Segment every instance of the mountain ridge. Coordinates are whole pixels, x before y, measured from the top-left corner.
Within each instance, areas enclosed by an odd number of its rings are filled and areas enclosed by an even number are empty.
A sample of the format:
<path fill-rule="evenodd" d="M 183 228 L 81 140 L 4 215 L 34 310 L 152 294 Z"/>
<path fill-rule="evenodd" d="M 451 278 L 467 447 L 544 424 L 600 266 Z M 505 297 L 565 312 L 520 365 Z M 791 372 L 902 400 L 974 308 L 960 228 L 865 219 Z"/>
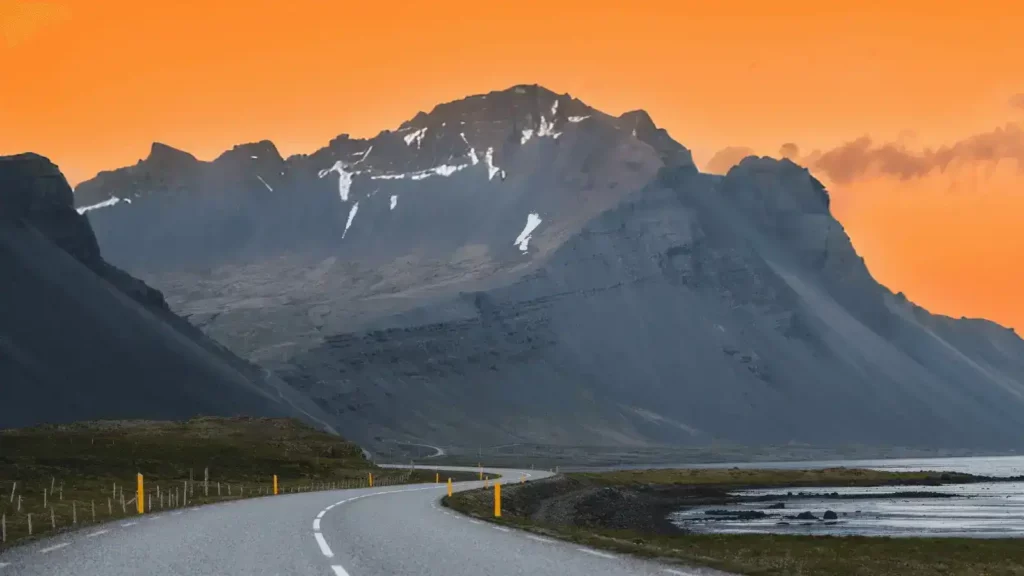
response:
<path fill-rule="evenodd" d="M 133 179 L 91 183 L 104 191 L 144 199 L 87 212 L 104 249 L 118 262 L 169 292 L 170 306 L 236 352 L 278 373 L 361 440 L 397 436 L 454 445 L 471 437 L 482 441 L 636 445 L 722 442 L 902 445 L 923 447 L 1016 448 L 1024 386 L 1024 344 L 1011 329 L 929 314 L 876 282 L 831 210 L 828 191 L 807 169 L 787 160 L 748 157 L 723 176 L 699 174 L 688 151 L 639 110 L 613 117 L 537 86 L 517 86 L 440 105 L 368 140 L 339 136 L 315 153 L 281 159 L 275 150 L 251 144 L 198 177 L 175 172 L 182 191 L 149 199 Z"/>
<path fill-rule="evenodd" d="M 40 155 L 28 153 L 0 158 L 0 267 L 4 272 L 0 288 L 0 374 L 6 384 L 0 388 L 0 426 L 14 426 L 71 421 L 87 418 L 187 417 L 207 413 L 230 415 L 239 411 L 257 414 L 297 416 L 333 432 L 324 414 L 279 379 L 238 358 L 172 313 L 161 293 L 105 261 L 88 221 L 72 207 L 72 190 L 55 164 Z"/>

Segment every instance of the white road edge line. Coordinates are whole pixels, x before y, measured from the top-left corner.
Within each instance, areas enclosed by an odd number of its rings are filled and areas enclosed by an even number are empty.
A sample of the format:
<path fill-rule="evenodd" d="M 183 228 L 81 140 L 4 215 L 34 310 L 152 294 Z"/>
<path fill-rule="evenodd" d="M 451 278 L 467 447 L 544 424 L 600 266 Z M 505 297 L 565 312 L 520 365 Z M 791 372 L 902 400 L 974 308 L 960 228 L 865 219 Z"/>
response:
<path fill-rule="evenodd" d="M 527 534 L 526 537 L 533 540 L 540 542 L 547 543 L 554 543 L 555 541 L 550 539 L 534 535 Z"/>
<path fill-rule="evenodd" d="M 313 527 L 314 531 L 319 531 L 320 529 L 320 524 L 321 520 L 320 518 L 316 518 L 313 522 Z"/>
<path fill-rule="evenodd" d="M 323 536 L 321 532 L 315 532 L 314 535 L 317 542 L 323 555 L 328 558 L 332 558 L 334 555 Z"/>
<path fill-rule="evenodd" d="M 54 551 L 65 547 L 69 545 L 69 543 L 66 542 L 55 545 L 40 550 L 39 553 L 44 554 L 49 553 Z"/>
<path fill-rule="evenodd" d="M 0 569 L 4 568 L 5 567 L 11 565 L 8 563 L 0 563 Z"/>
<path fill-rule="evenodd" d="M 326 510 L 321 510 L 316 517 L 317 519 L 323 518 L 326 513 Z"/>
<path fill-rule="evenodd" d="M 599 551 L 581 547 L 577 550 L 596 556 L 611 559 L 617 559 L 617 556 Z"/>
<path fill-rule="evenodd" d="M 104 529 L 88 534 L 87 537 L 90 538 L 95 537 L 109 532 L 109 530 L 108 529 Z"/>
<path fill-rule="evenodd" d="M 507 528 L 497 526 L 493 526 L 494 529 L 497 530 L 504 532 L 509 532 L 511 531 Z"/>
<path fill-rule="evenodd" d="M 685 572 L 677 570 L 671 569 L 664 569 L 664 572 L 675 575 L 680 576 L 694 576 L 694 573 L 690 572 Z"/>
<path fill-rule="evenodd" d="M 332 569 L 334 572 L 335 576 L 349 576 L 349 575 L 342 566 L 338 565 L 332 565 Z"/>
<path fill-rule="evenodd" d="M 128 522 L 126 523 L 122 523 L 121 526 L 126 528 L 128 527 L 137 525 L 137 522 Z"/>

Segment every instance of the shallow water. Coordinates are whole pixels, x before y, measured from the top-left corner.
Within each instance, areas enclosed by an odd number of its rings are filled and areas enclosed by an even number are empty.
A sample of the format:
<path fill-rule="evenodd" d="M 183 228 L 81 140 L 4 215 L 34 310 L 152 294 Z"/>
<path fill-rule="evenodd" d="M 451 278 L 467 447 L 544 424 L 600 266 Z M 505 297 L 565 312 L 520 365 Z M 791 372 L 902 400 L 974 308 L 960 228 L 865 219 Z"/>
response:
<path fill-rule="evenodd" d="M 697 532 L 720 533 L 764 533 L 832 535 L 901 536 L 954 536 L 984 538 L 1007 537 L 1024 537 L 1024 482 L 1007 482 L 933 487 L 923 486 L 861 488 L 831 487 L 741 491 L 736 494 L 755 496 L 772 495 L 785 496 L 787 492 L 820 494 L 838 492 L 839 498 L 779 499 L 787 505 L 785 510 L 768 509 L 773 501 L 705 507 L 677 512 L 669 517 L 676 525 Z M 769 468 L 818 468 L 840 466 L 897 471 L 933 470 L 1006 477 L 1024 474 L 1024 457 L 988 457 L 984 458 L 965 458 L 762 463 L 734 466 Z M 763 511 L 771 517 L 753 520 L 716 519 L 703 513 L 711 508 L 741 511 Z M 827 509 L 836 512 L 840 517 L 833 521 L 809 521 L 785 519 L 783 515 L 795 515 L 808 510 L 820 519 Z M 951 498 L 920 498 L 889 496 L 897 493 L 922 491 L 951 494 Z M 842 496 L 867 496 L 878 494 L 879 498 L 846 498 Z"/>

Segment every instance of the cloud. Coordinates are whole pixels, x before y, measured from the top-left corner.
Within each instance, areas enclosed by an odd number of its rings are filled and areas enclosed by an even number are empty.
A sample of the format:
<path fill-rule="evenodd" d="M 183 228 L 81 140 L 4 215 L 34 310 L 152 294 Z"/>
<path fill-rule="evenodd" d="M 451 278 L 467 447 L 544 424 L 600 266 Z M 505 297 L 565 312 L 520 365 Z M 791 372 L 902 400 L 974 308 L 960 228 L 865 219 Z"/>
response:
<path fill-rule="evenodd" d="M 789 142 L 791 143 L 786 143 L 781 146 L 779 152 L 779 157 L 793 160 L 799 159 L 800 150 L 797 144 Z"/>
<path fill-rule="evenodd" d="M 814 158 L 806 158 L 801 161 L 813 171 L 821 172 L 832 182 L 841 184 L 860 179 L 881 176 L 897 177 L 904 180 L 924 176 L 934 171 L 944 172 L 951 167 L 979 163 L 992 163 L 1007 160 L 1015 160 L 1020 168 L 1024 168 L 1024 130 L 1018 124 L 1008 124 L 993 130 L 973 135 L 948 146 L 920 151 L 913 151 L 900 144 L 888 143 L 877 145 L 867 136 L 859 138 L 836 148 L 822 153 Z"/>
<path fill-rule="evenodd" d="M 6 42 L 7 46 L 12 48 L 30 39 L 47 26 L 59 23 L 70 18 L 70 10 L 66 5 L 52 2 L 13 0 L 0 0 L 0 34 Z"/>
<path fill-rule="evenodd" d="M 754 150 L 748 147 L 730 146 L 717 151 L 705 166 L 704 171 L 708 173 L 724 175 L 730 169 L 737 164 L 744 158 L 755 154 Z"/>

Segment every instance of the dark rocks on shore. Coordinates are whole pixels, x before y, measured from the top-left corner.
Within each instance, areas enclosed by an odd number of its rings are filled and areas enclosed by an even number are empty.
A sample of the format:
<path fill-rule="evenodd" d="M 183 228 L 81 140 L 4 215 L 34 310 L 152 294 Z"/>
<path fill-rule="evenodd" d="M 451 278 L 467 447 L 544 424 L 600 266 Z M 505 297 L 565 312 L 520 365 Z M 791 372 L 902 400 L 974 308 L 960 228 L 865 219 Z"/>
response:
<path fill-rule="evenodd" d="M 751 511 L 729 510 L 705 510 L 705 515 L 720 517 L 729 519 L 744 520 L 760 519 L 768 516 L 765 512 L 755 510 Z"/>
<path fill-rule="evenodd" d="M 837 513 L 831 510 L 828 510 L 824 513 L 823 518 L 825 520 L 834 520 L 838 519 L 838 517 Z"/>
<path fill-rule="evenodd" d="M 785 509 L 786 507 L 785 503 L 784 502 L 780 502 L 771 505 L 766 508 L 769 509 Z"/>
<path fill-rule="evenodd" d="M 817 520 L 819 519 L 810 512 L 806 511 L 796 515 L 794 519 L 801 520 Z"/>

